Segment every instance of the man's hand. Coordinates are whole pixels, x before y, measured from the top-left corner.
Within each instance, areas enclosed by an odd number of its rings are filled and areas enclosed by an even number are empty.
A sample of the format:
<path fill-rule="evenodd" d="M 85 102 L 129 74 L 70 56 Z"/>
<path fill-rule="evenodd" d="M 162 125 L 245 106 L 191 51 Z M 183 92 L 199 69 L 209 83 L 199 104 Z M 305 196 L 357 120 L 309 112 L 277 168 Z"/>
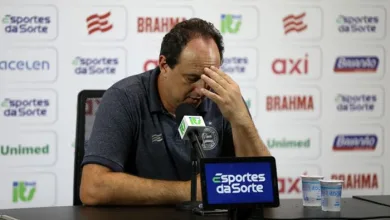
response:
<path fill-rule="evenodd" d="M 80 198 L 84 205 L 145 205 L 176 204 L 190 199 L 190 185 L 185 181 L 169 181 L 152 179 L 148 179 L 121 172 L 113 172 L 108 168 L 101 165 L 93 164 L 88 164 L 83 167 L 80 189 Z"/>
<path fill-rule="evenodd" d="M 261 139 L 246 107 L 238 84 L 222 71 L 214 67 L 204 69 L 205 74 L 202 74 L 201 78 L 211 87 L 214 92 L 209 91 L 205 89 L 201 89 L 201 93 L 216 103 L 220 109 L 223 115 L 230 123 L 232 128 L 232 132 L 235 151 L 236 156 L 270 156 L 270 153 L 266 146 Z"/>
<path fill-rule="evenodd" d="M 219 69 L 212 66 L 211 68 L 205 68 L 204 73 L 201 77 L 216 93 L 212 92 L 205 89 L 201 89 L 202 94 L 209 98 L 216 103 L 219 107 L 223 115 L 226 119 L 232 123 L 242 120 L 249 119 L 250 121 L 250 116 L 244 103 L 240 89 L 238 84 L 229 76 Z"/>

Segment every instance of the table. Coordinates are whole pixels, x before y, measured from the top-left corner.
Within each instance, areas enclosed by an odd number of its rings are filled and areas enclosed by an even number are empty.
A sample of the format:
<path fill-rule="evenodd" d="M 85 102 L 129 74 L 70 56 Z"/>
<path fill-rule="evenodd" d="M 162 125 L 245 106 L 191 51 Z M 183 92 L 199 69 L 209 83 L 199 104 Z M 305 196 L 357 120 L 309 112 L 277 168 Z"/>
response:
<path fill-rule="evenodd" d="M 202 220 L 213 219 L 218 220 L 227 219 L 226 215 L 208 216 L 198 216 L 185 212 L 175 210 L 174 206 L 123 207 L 97 207 L 75 206 L 65 206 L 63 207 L 55 207 L 33 208 L 16 209 L 0 210 L 0 214 L 5 214 L 23 220 L 29 220 L 33 219 L 39 220 L 44 219 L 67 220 L 83 220 L 104 219 L 113 220 L 120 219 L 143 220 L 155 219 L 170 220 Z M 321 211 L 321 207 L 311 208 L 303 208 L 301 199 L 282 199 L 280 207 L 265 210 L 265 219 L 291 219 L 317 217 L 332 219 L 336 219 L 340 217 L 360 218 L 372 216 L 387 216 L 390 220 L 390 208 L 386 206 L 380 205 L 366 201 L 350 198 L 342 198 L 342 211 L 334 213 Z M 256 219 L 256 211 L 253 218 Z"/>
<path fill-rule="evenodd" d="M 313 218 L 318 217 L 331 219 L 344 218 L 364 218 L 378 216 L 387 216 L 387 218 L 381 218 L 384 219 L 390 219 L 390 208 L 385 206 L 380 205 L 366 201 L 361 200 L 352 198 L 343 198 L 341 205 L 341 212 L 323 212 L 320 207 L 302 207 L 302 200 L 282 200 L 279 208 L 267 210 L 265 216 L 270 219 L 278 219 L 305 218 Z"/>
<path fill-rule="evenodd" d="M 383 205 L 390 207 L 390 195 L 385 195 L 381 196 L 377 195 L 374 195 L 370 196 L 353 196 L 353 198 L 359 199 L 371 202 L 378 204 Z"/>

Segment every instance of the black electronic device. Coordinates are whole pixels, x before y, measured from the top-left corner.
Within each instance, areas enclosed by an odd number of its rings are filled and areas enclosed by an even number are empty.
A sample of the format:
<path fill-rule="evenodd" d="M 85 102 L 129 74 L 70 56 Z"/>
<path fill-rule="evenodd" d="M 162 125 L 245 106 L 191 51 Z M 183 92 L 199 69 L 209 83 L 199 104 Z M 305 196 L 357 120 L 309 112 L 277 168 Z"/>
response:
<path fill-rule="evenodd" d="M 203 206 L 203 211 L 222 210 L 228 210 L 228 219 L 242 219 L 249 218 L 253 210 L 262 213 L 262 209 L 268 207 L 278 207 L 280 203 L 279 196 L 277 176 L 275 158 L 271 156 L 265 157 L 248 157 L 216 158 L 202 158 L 200 161 L 201 187 L 202 188 Z"/>

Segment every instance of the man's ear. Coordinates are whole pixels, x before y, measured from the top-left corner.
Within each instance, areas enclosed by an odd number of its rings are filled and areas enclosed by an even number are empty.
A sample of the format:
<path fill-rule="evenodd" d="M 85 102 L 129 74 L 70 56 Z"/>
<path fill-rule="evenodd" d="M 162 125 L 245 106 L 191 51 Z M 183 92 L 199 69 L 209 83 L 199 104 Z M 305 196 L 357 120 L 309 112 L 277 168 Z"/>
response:
<path fill-rule="evenodd" d="M 169 67 L 166 61 L 166 57 L 164 55 L 160 55 L 159 58 L 159 65 L 160 71 L 161 73 L 159 74 L 163 74 L 165 77 L 166 72 L 167 74 L 169 70 Z"/>

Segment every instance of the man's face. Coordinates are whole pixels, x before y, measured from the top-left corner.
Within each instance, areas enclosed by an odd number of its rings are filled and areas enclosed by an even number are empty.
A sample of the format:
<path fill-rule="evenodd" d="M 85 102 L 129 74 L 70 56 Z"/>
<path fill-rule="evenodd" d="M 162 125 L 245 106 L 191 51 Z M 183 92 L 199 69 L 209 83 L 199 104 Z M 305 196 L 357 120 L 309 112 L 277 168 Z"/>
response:
<path fill-rule="evenodd" d="M 204 68 L 207 67 L 214 66 L 218 68 L 220 65 L 220 56 L 218 48 L 214 41 L 210 39 L 197 38 L 189 42 L 180 55 L 177 65 L 172 69 L 165 65 L 161 72 L 166 78 L 168 85 L 168 93 L 171 98 L 170 103 L 176 107 L 184 102 L 198 107 L 205 97 L 200 94 L 200 89 L 203 88 L 210 89 L 200 77 L 204 72 Z M 160 63 L 162 60 L 160 57 Z"/>

